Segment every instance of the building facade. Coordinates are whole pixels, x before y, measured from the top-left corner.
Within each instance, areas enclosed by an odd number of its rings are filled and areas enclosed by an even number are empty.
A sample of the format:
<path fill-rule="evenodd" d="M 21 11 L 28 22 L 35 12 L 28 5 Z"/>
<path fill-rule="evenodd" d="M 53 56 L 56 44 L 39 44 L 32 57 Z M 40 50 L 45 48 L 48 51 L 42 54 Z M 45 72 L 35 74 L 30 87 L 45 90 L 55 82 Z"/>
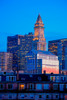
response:
<path fill-rule="evenodd" d="M 0 71 L 11 71 L 12 69 L 12 63 L 13 57 L 12 53 L 4 52 L 0 52 Z"/>
<path fill-rule="evenodd" d="M 18 70 L 21 70 L 24 74 L 25 70 L 25 57 L 26 53 L 30 51 L 32 49 L 32 45 L 33 35 L 34 34 L 30 33 L 27 35 L 21 35 L 9 36 L 7 39 L 7 51 L 11 53 L 13 53 L 13 69 L 15 69 L 16 67 L 16 71 L 18 67 Z"/>
<path fill-rule="evenodd" d="M 57 56 L 58 56 L 59 64 L 59 69 L 60 73 L 62 73 L 67 74 L 67 39 L 61 39 L 57 40 L 49 41 L 48 46 L 48 50 Z"/>
<path fill-rule="evenodd" d="M 26 65 L 27 69 L 26 69 L 28 74 L 32 73 L 33 75 L 35 73 L 40 74 L 46 72 L 46 73 L 50 73 L 59 74 L 59 64 L 58 57 L 53 54 L 52 53 L 48 51 L 37 50 L 33 50 L 29 52 L 28 52 L 26 56 Z"/>
<path fill-rule="evenodd" d="M 41 50 L 46 51 L 46 40 L 44 36 L 44 25 L 41 18 L 40 14 L 39 13 L 37 20 L 35 24 L 34 30 L 34 34 L 33 45 L 33 49 L 36 50 Z"/>
<path fill-rule="evenodd" d="M 8 75 L 10 74 L 5 75 L 3 74 L 1 75 L 0 73 L 0 100 L 67 100 L 67 75 L 57 74 L 59 75 L 55 74 L 32 74 L 34 75 L 30 74 L 31 75 L 27 74 L 20 74 L 19 77 L 19 81 L 16 80 L 16 74 Z"/>

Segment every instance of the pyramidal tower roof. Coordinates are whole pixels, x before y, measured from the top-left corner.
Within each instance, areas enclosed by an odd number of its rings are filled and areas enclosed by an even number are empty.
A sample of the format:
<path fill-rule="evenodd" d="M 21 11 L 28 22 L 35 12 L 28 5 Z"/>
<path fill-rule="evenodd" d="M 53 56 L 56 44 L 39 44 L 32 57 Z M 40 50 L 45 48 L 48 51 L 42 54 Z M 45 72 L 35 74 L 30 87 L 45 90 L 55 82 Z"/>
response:
<path fill-rule="evenodd" d="M 43 24 L 40 14 L 39 14 L 37 18 L 36 24 L 37 23 L 42 23 Z"/>

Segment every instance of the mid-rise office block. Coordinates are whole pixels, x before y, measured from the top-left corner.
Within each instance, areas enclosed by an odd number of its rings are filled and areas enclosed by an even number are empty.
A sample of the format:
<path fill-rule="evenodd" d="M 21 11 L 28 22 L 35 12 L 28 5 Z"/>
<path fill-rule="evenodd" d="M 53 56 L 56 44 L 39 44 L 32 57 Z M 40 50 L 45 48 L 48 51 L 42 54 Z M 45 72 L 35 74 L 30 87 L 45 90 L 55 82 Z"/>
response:
<path fill-rule="evenodd" d="M 57 56 L 58 56 L 59 64 L 59 69 L 60 73 L 62 73 L 67 74 L 67 39 L 61 39 L 57 40 L 49 41 L 48 46 L 48 50 Z"/>
<path fill-rule="evenodd" d="M 19 71 L 20 69 L 24 74 L 25 70 L 25 56 L 27 52 L 29 52 L 32 48 L 33 35 L 34 34 L 30 33 L 27 35 L 21 35 L 9 36 L 7 39 L 7 50 L 8 52 L 13 53 L 13 69 L 16 68 L 15 70 L 17 70 L 17 67 Z"/>
<path fill-rule="evenodd" d="M 11 71 L 12 69 L 12 65 L 13 55 L 10 53 L 4 52 L 0 52 L 0 71 Z"/>
<path fill-rule="evenodd" d="M 35 74 L 33 73 L 40 74 L 46 72 L 46 73 L 50 73 L 59 74 L 59 64 L 58 57 L 53 54 L 52 53 L 48 51 L 37 50 L 33 50 L 29 52 L 28 52 L 26 56 L 26 62 L 27 60 L 26 64 L 27 70 L 26 68 L 27 72 L 27 73 L 31 74 L 29 73 Z"/>

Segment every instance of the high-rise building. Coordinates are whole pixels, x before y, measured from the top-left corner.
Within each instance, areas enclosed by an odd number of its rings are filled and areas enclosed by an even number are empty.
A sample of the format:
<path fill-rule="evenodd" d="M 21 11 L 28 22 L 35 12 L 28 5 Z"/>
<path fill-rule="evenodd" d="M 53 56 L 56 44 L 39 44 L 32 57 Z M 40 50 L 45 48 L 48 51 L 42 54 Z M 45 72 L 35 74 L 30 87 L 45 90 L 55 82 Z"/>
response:
<path fill-rule="evenodd" d="M 24 74 L 25 70 L 25 57 L 26 53 L 32 49 L 32 47 L 33 35 L 34 34 L 30 33 L 27 35 L 21 35 L 9 36 L 7 39 L 7 51 L 13 53 L 13 68 L 18 68 L 18 70 L 21 70 Z"/>
<path fill-rule="evenodd" d="M 37 50 L 41 50 L 46 51 L 46 41 L 44 37 L 44 25 L 41 18 L 40 14 L 39 13 L 37 20 L 35 24 L 34 30 L 34 34 L 33 45 L 33 49 Z"/>
<path fill-rule="evenodd" d="M 62 73 L 67 74 L 67 39 L 61 39 L 57 40 L 49 41 L 48 46 L 48 50 L 54 54 L 58 56 L 59 64 L 59 69 L 60 73 Z"/>
<path fill-rule="evenodd" d="M 28 52 L 26 56 L 26 62 L 27 60 L 26 65 L 27 63 L 26 67 L 28 67 L 26 69 L 28 74 L 41 74 L 45 72 L 48 74 L 50 73 L 59 74 L 59 61 L 57 56 L 48 51 L 36 50 L 32 50 Z"/>
<path fill-rule="evenodd" d="M 12 69 L 12 63 L 13 57 L 12 53 L 4 52 L 0 52 L 0 71 L 11 71 Z"/>

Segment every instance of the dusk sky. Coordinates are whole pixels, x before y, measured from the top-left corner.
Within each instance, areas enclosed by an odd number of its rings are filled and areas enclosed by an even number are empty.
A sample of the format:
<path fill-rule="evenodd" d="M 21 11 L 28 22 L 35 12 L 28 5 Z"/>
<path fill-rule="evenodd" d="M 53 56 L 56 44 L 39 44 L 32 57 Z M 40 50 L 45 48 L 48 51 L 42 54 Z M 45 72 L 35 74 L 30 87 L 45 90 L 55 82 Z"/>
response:
<path fill-rule="evenodd" d="M 29 32 L 33 32 L 34 34 L 34 25 L 37 19 L 39 13 L 40 13 L 42 20 L 44 24 L 45 30 L 44 32 L 47 43 L 50 40 L 54 40 L 63 38 L 67 38 L 67 0 L 0 0 L 0 51 L 6 51 L 7 49 L 7 36 L 10 36 L 18 34 L 25 35 L 23 34 L 28 34 Z"/>

